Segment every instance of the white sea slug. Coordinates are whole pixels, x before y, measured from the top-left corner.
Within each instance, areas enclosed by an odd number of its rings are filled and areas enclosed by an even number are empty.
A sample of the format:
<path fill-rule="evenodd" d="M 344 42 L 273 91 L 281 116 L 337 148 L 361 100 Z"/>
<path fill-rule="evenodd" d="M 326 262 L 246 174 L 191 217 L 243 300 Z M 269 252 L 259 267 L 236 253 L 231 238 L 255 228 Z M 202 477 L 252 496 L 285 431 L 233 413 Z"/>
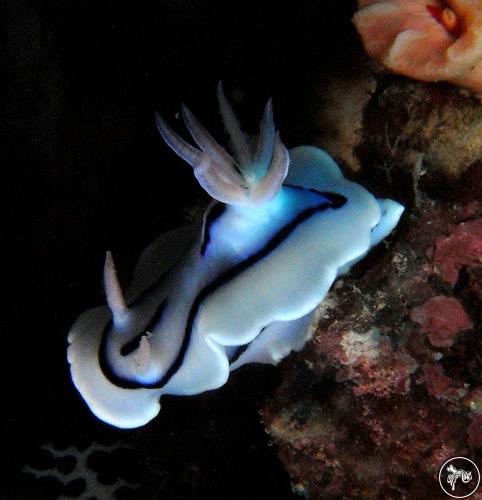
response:
<path fill-rule="evenodd" d="M 121 428 L 143 426 L 158 414 L 162 394 L 191 395 L 218 388 L 226 382 L 231 371 L 247 363 L 277 363 L 293 350 L 299 350 L 309 337 L 312 312 L 325 296 L 336 277 L 345 272 L 395 228 L 404 208 L 397 202 L 377 199 L 360 185 L 344 178 L 338 166 L 323 150 L 309 146 L 297 147 L 288 152 L 275 129 L 270 100 L 266 105 L 256 145 L 252 145 L 242 131 L 220 85 L 218 93 L 221 114 L 234 150 L 233 157 L 205 130 L 186 107 L 181 108 L 183 119 L 199 149 L 182 139 L 158 116 L 158 129 L 168 145 L 191 165 L 200 184 L 214 198 L 207 208 L 201 224 L 163 234 L 144 251 L 140 258 L 131 284 L 124 296 L 117 278 L 111 255 L 107 254 L 104 277 L 107 306 L 91 309 L 80 316 L 69 333 L 68 358 L 74 383 L 94 414 L 105 422 Z"/>

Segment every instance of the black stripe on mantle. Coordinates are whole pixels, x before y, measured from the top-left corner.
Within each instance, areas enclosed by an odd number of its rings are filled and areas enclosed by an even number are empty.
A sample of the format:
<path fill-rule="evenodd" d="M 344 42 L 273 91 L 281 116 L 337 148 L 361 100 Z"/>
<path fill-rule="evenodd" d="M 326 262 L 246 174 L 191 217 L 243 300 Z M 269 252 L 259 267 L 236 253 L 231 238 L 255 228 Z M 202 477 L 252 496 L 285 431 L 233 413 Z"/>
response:
<path fill-rule="evenodd" d="M 202 241 L 200 249 L 200 253 L 203 257 L 211 239 L 211 235 L 210 233 L 212 224 L 223 214 L 226 208 L 226 205 L 221 203 L 216 203 L 209 211 L 206 215 L 205 220 Z"/>
<path fill-rule="evenodd" d="M 330 208 L 335 209 L 341 208 L 346 202 L 347 198 L 336 193 L 322 192 L 312 189 L 306 189 L 324 197 L 329 201 L 308 208 L 301 212 L 290 222 L 281 228 L 266 244 L 262 249 L 236 265 L 222 273 L 199 292 L 191 306 L 181 346 L 175 359 L 167 371 L 159 380 L 149 383 L 143 383 L 126 379 L 115 374 L 107 359 L 106 353 L 107 335 L 112 326 L 112 320 L 107 324 L 102 334 L 101 344 L 99 350 L 99 364 L 104 375 L 110 382 L 119 387 L 127 389 L 143 388 L 160 389 L 166 385 L 176 373 L 182 365 L 189 346 L 192 335 L 193 325 L 201 304 L 207 297 L 219 288 L 236 277 L 248 268 L 260 261 L 272 252 L 282 243 L 286 240 L 295 229 L 311 217 Z M 297 190 L 298 186 L 286 186 Z"/>

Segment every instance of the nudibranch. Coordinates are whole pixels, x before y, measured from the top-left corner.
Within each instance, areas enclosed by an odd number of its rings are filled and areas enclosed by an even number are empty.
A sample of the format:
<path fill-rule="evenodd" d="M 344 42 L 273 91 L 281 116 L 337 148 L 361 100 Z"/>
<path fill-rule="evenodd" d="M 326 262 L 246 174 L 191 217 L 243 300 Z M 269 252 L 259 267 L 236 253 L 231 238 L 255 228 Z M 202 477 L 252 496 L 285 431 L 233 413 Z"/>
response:
<path fill-rule="evenodd" d="M 446 81 L 466 88 L 478 94 L 482 93 L 482 0 L 358 0 L 359 9 L 353 17 L 353 21 L 361 37 L 365 49 L 370 56 L 391 71 L 419 80 L 430 81 Z"/>
<path fill-rule="evenodd" d="M 218 86 L 220 112 L 234 152 L 230 154 L 209 134 L 186 107 L 181 107 L 183 120 L 198 148 L 183 139 L 157 116 L 157 126 L 166 143 L 193 168 L 195 177 L 212 198 L 200 223 L 161 235 L 141 255 L 130 286 L 124 294 L 117 278 L 111 254 L 107 254 L 104 270 L 105 292 L 108 306 L 91 309 L 80 316 L 70 331 L 68 355 L 73 381 L 94 414 L 105 422 L 121 428 L 132 428 L 146 424 L 160 411 L 160 395 L 193 395 L 220 387 L 226 382 L 231 371 L 247 363 L 277 363 L 293 350 L 299 350 L 310 336 L 310 324 L 314 310 L 323 299 L 336 277 L 345 272 L 395 228 L 404 208 L 395 201 L 377 199 L 360 185 L 345 179 L 336 163 L 322 150 L 309 146 L 297 147 L 288 152 L 274 126 L 271 101 L 266 104 L 256 144 L 252 143 L 242 131 L 231 106 Z"/>

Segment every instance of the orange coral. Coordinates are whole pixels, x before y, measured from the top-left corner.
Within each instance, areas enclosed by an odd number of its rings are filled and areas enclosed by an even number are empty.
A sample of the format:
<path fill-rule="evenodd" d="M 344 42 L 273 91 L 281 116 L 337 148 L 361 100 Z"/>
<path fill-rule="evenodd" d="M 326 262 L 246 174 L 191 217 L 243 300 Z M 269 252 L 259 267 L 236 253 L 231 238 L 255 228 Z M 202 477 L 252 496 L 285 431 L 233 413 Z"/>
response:
<path fill-rule="evenodd" d="M 354 16 L 353 21 L 362 39 L 365 49 L 369 55 L 392 71 L 415 79 L 429 81 L 444 80 L 466 88 L 478 93 L 482 93 L 482 0 L 358 0 L 359 9 Z"/>

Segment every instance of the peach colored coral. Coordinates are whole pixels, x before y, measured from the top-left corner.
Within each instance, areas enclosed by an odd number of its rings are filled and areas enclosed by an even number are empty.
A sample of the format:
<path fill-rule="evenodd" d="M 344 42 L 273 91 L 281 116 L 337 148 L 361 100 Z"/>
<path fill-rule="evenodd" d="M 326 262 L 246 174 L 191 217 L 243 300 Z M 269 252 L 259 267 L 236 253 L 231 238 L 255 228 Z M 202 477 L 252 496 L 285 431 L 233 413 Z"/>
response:
<path fill-rule="evenodd" d="M 478 93 L 482 93 L 482 0 L 449 0 L 445 1 L 431 0 L 358 0 L 359 9 L 353 17 L 353 21 L 362 39 L 365 49 L 369 55 L 392 71 L 416 79 L 430 81 L 444 80 L 466 88 Z"/>

